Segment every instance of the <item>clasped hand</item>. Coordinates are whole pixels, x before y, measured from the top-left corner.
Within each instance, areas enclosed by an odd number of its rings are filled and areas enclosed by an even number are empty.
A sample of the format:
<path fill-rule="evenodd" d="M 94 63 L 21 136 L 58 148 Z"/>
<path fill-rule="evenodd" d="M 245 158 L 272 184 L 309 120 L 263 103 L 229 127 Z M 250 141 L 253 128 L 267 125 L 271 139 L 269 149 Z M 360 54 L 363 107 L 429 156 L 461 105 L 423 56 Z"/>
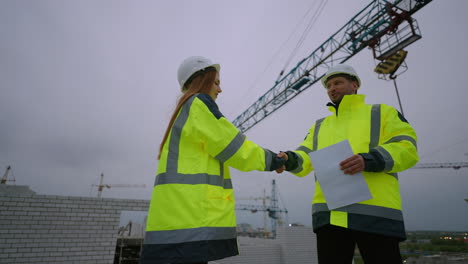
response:
<path fill-rule="evenodd" d="M 362 156 L 358 154 L 356 154 L 339 163 L 340 169 L 346 174 L 352 175 L 357 173 L 360 172 L 364 171 L 365 167 L 365 165 L 364 160 Z M 281 152 L 277 154 L 278 159 L 279 158 L 283 158 L 286 162 L 287 164 L 288 160 L 288 156 L 286 152 Z M 286 169 L 286 165 L 284 165 L 274 171 L 278 172 L 276 173 L 281 173 L 285 171 Z"/>

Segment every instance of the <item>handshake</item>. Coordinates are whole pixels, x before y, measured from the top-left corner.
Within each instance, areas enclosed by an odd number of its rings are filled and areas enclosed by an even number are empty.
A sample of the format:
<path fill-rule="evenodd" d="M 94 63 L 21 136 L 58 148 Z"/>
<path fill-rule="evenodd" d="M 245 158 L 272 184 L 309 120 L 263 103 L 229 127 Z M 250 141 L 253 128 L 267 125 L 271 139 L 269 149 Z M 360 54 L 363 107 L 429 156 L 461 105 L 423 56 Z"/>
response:
<path fill-rule="evenodd" d="M 356 154 L 342 161 L 338 164 L 340 168 L 344 174 L 352 175 L 356 173 L 364 171 L 377 172 L 383 170 L 383 169 L 373 163 L 378 163 L 374 160 L 378 159 L 374 155 L 367 153 L 359 153 L 361 154 Z M 275 170 L 277 173 L 281 173 L 285 171 L 290 171 L 294 170 L 299 167 L 298 156 L 295 152 L 291 151 L 282 152 L 281 150 L 274 158 L 271 165 L 270 170 L 271 171 Z"/>
<path fill-rule="evenodd" d="M 270 167 L 269 171 L 276 171 L 277 173 L 281 173 L 285 170 L 289 169 L 291 166 L 290 162 L 287 161 L 289 160 L 288 153 L 284 152 L 280 152 L 277 154 L 273 154 L 276 155 L 272 160 L 272 163 Z M 291 155 L 294 153 L 290 152 L 289 151 L 289 155 Z"/>
<path fill-rule="evenodd" d="M 290 165 L 288 161 L 289 159 L 288 154 L 285 152 L 279 152 L 276 156 L 275 160 L 276 159 L 282 160 L 281 161 L 281 166 L 280 166 L 274 169 L 277 173 L 281 173 L 285 171 L 287 166 L 288 168 L 291 167 L 287 165 Z M 291 153 L 290 155 L 293 153 L 291 152 L 289 153 Z"/>

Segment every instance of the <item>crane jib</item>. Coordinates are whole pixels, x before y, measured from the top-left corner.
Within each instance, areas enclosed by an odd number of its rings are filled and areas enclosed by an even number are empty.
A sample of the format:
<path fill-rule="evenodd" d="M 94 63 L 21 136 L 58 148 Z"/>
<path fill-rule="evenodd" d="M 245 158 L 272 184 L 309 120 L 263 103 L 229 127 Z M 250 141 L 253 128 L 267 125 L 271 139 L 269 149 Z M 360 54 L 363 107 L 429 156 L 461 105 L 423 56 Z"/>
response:
<path fill-rule="evenodd" d="M 329 38 L 315 49 L 309 56 L 302 60 L 270 89 L 235 119 L 233 123 L 242 133 L 251 128 L 319 80 L 324 74 L 329 66 L 346 61 L 368 46 L 373 49 L 374 57 L 379 60 L 385 59 L 417 40 L 421 38 L 416 21 L 410 16 L 433 0 L 402 0 L 388 1 L 374 0 Z M 382 42 L 386 42 L 385 48 L 381 47 Z"/>

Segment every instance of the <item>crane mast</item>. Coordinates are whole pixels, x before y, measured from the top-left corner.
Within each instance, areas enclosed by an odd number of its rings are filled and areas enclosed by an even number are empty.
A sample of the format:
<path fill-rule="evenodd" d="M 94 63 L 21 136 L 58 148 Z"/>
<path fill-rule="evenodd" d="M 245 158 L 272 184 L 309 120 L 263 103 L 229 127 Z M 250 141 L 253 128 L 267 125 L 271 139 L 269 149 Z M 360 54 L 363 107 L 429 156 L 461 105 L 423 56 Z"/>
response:
<path fill-rule="evenodd" d="M 242 133 L 251 128 L 318 81 L 325 73 L 328 68 L 337 62 L 341 63 L 346 61 L 366 47 L 372 47 L 375 59 L 383 60 L 417 40 L 421 38 L 417 22 L 410 16 L 433 0 L 396 0 L 392 1 L 374 0 L 334 34 L 313 51 L 310 55 L 303 59 L 271 88 L 232 122 Z"/>
<path fill-rule="evenodd" d="M 272 187 L 271 196 L 267 197 L 264 196 L 263 201 L 263 206 L 255 205 L 246 205 L 240 204 L 236 205 L 236 210 L 245 210 L 253 212 L 261 211 L 265 213 L 266 211 L 271 219 L 271 224 L 272 238 L 276 238 L 276 232 L 278 221 L 281 226 L 282 222 L 280 213 L 284 213 L 287 215 L 288 212 L 286 208 L 280 208 L 277 196 L 278 191 L 276 186 L 276 182 L 273 178 L 272 183 Z M 270 199 L 270 203 L 267 207 L 265 204 L 265 200 Z M 256 200 L 259 198 L 248 199 L 251 200 Z M 266 231 L 265 225 L 263 230 Z"/>
<path fill-rule="evenodd" d="M 266 191 L 264 188 L 263 192 L 263 196 L 261 197 L 248 197 L 244 198 L 240 197 L 241 198 L 236 198 L 236 201 L 241 200 L 251 200 L 256 201 L 260 200 L 262 201 L 262 205 L 261 210 L 263 213 L 263 229 L 266 234 L 267 228 L 267 206 L 266 202 L 267 200 L 271 200 L 271 196 L 266 196 Z M 259 206 L 255 205 L 254 206 L 250 205 L 240 205 L 242 206 L 237 206 L 238 210 L 249 210 L 253 213 L 257 213 Z M 238 208 L 243 208 L 241 209 Z"/>

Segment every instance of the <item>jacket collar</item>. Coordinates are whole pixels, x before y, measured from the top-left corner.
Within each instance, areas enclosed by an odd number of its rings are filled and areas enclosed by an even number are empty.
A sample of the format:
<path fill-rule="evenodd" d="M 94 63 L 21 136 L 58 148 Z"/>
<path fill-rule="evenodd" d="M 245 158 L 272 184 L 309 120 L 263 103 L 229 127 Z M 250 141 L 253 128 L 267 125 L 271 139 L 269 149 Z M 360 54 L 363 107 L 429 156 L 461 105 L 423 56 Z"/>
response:
<path fill-rule="evenodd" d="M 364 105 L 365 103 L 365 95 L 361 94 L 355 94 L 351 95 L 345 95 L 339 105 L 336 105 L 330 102 L 327 104 L 329 111 L 335 114 L 342 113 L 340 112 L 347 111 L 351 111 L 356 108 L 358 108 Z"/>

